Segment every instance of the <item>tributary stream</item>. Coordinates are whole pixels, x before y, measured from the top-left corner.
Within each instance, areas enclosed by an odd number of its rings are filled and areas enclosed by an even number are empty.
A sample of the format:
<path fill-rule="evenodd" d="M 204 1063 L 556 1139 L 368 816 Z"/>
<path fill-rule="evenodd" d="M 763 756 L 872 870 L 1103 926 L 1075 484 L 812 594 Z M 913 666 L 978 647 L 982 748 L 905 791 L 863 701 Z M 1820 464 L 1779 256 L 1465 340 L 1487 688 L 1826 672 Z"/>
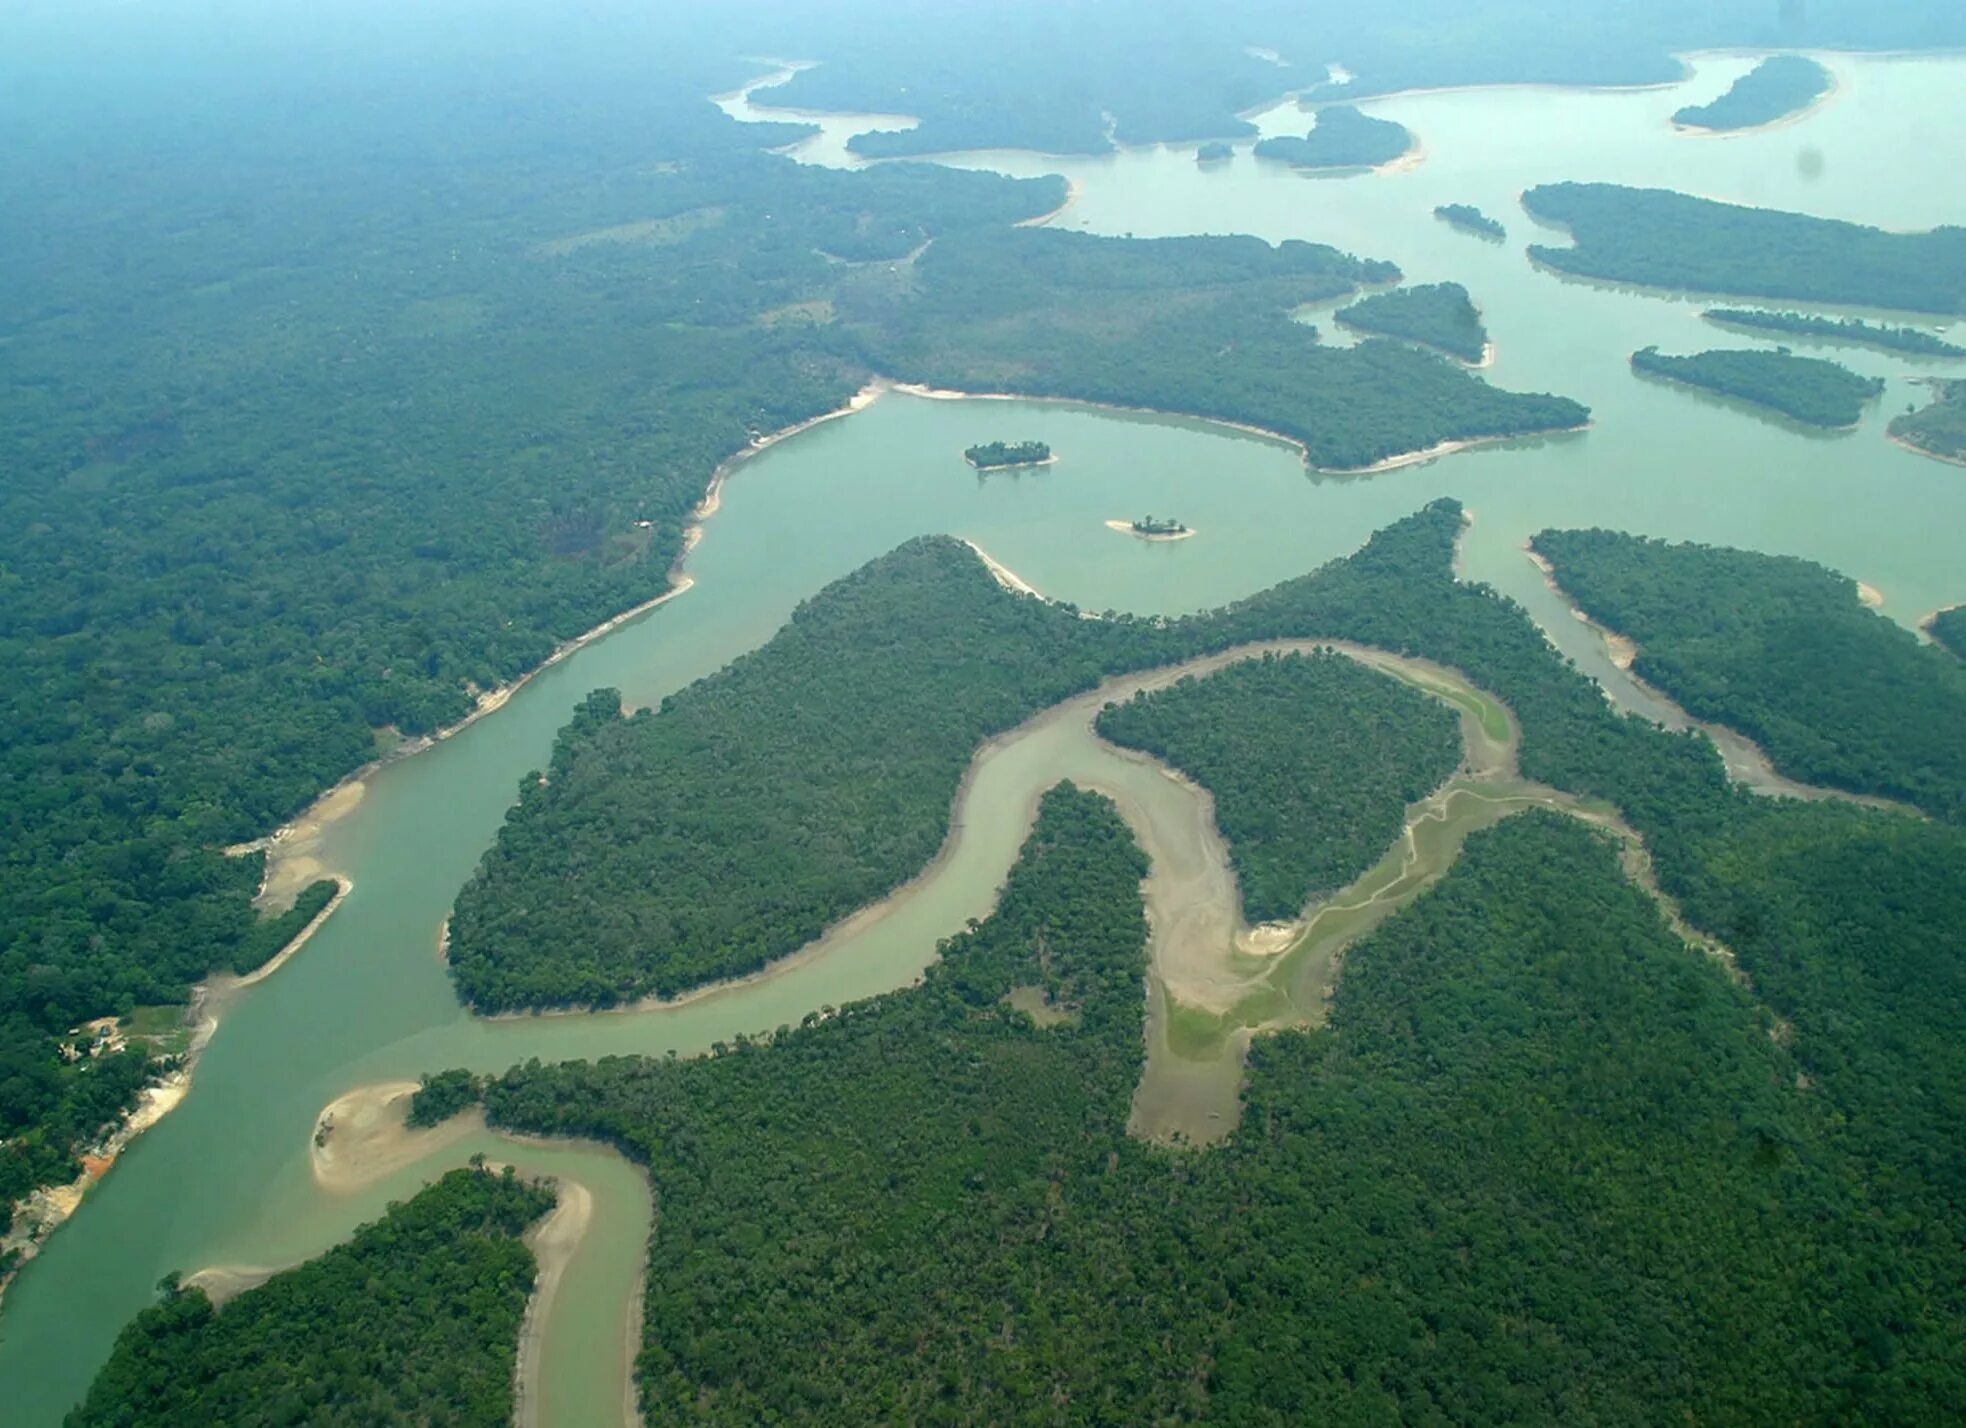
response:
<path fill-rule="evenodd" d="M 907 984 L 931 958 L 937 940 L 987 912 L 1041 788 L 1066 776 L 1112 791 L 1139 827 L 1183 825 L 1201 848 L 1193 795 L 1152 764 L 1106 751 L 1067 718 L 984 755 L 950 859 L 906 898 L 785 971 L 668 1011 L 482 1022 L 460 1012 L 435 951 L 439 927 L 527 771 L 545 763 L 554 733 L 588 689 L 615 684 L 632 704 L 647 704 L 765 641 L 801 598 L 912 535 L 940 531 L 969 537 L 1048 594 L 1088 608 L 1174 613 L 1225 603 L 1353 550 L 1375 529 L 1444 494 L 1476 511 L 1461 567 L 1525 603 L 1562 649 L 1633 708 L 1664 712 L 1617 669 L 1523 556 L 1522 541 L 1544 526 L 1599 525 L 1806 556 L 1877 586 L 1900 621 L 1966 598 L 1966 473 L 1890 446 L 1882 422 L 1916 396 L 1907 379 L 1962 368 L 1845 348 L 1833 355 L 1891 386 L 1857 432 L 1820 437 L 1629 374 L 1633 349 L 1755 345 L 1701 324 L 1692 301 L 1563 281 L 1528 264 L 1524 243 L 1564 241 L 1534 228 L 1514 200 L 1534 182 L 1604 178 L 1907 228 L 1966 221 L 1959 185 L 1934 182 L 1932 136 L 1952 130 L 1966 101 L 1966 61 L 1830 59 L 1844 93 L 1799 125 L 1729 140 L 1680 138 L 1665 121 L 1672 108 L 1714 97 L 1749 61 L 1705 58 L 1683 86 L 1628 94 L 1507 89 L 1409 96 L 1366 105 L 1415 129 L 1428 157 L 1410 172 L 1312 180 L 1249 158 L 1204 171 L 1186 150 L 1141 149 L 1094 161 L 985 154 L 960 162 L 1073 176 L 1083 193 L 1060 223 L 1106 233 L 1242 232 L 1319 240 L 1398 262 L 1412 281 L 1460 280 L 1480 303 L 1500 354 L 1489 381 L 1576 396 L 1595 410 L 1590 432 L 1479 450 L 1363 480 L 1311 477 L 1290 448 L 1192 421 L 1115 415 L 1059 403 L 935 401 L 895 394 L 776 446 L 739 468 L 689 565 L 696 589 L 541 674 L 492 717 L 372 777 L 308 851 L 355 884 L 346 903 L 287 967 L 230 1000 L 184 1105 L 135 1144 L 12 1287 L 0 1318 L 0 1399 L 8 1425 L 58 1424 L 161 1275 L 216 1265 L 276 1265 L 314 1254 L 472 1152 L 573 1178 L 593 1194 L 593 1215 L 542 1330 L 539 1421 L 568 1426 L 620 1421 L 626 1309 L 639 1271 L 649 1209 L 641 1176 L 614 1156 L 584 1148 L 521 1147 L 479 1131 L 354 1190 L 316 1183 L 312 1141 L 322 1108 L 354 1089 L 455 1065 L 494 1072 L 522 1059 L 701 1051 L 718 1040 L 797 1023 L 806 1012 Z M 1412 890 L 1412 877 L 1494 813 L 1501 783 L 1446 803 L 1380 871 L 1387 892 L 1367 907 L 1336 900 L 1297 950 L 1234 964 L 1207 1014 L 1155 1016 L 1155 1035 L 1188 1052 L 1229 1045 L 1242 1027 L 1316 1017 L 1330 951 Z M 1164 1086 L 1148 1077 L 1135 1110 L 1141 1129 L 1206 1124 L 1224 1081 Z M 1046 440 L 1058 464 L 979 479 L 960 456 L 968 444 L 999 439 Z M 1510 226 L 1509 242 L 1492 246 L 1446 229 L 1433 206 L 1474 202 Z M 1172 512 L 1201 534 L 1152 545 L 1104 529 L 1109 518 Z M 1270 133 L 1308 124 L 1286 108 L 1261 118 Z M 1160 843 L 1171 889 L 1180 838 Z M 1156 906 L 1157 937 L 1178 908 Z"/>

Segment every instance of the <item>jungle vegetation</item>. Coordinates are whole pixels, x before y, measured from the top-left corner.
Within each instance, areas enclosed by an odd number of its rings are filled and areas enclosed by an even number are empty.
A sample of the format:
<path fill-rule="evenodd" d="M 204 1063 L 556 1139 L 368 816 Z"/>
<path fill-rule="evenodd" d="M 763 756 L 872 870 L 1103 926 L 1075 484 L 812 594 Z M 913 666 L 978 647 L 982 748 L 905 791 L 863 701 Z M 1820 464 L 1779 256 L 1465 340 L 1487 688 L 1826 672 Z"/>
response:
<path fill-rule="evenodd" d="M 1834 82 L 1828 71 L 1815 61 L 1801 55 L 1776 55 L 1765 59 L 1731 85 L 1724 95 L 1705 105 L 1683 107 L 1671 117 L 1675 125 L 1712 131 L 1727 131 L 1751 128 L 1775 122 L 1805 109 L 1832 88 Z"/>
<path fill-rule="evenodd" d="M 1888 434 L 1924 453 L 1949 461 L 1966 462 L 1966 380 L 1931 379 L 1928 383 L 1933 397 L 1926 406 L 1893 418 L 1888 427 Z"/>
<path fill-rule="evenodd" d="M 1300 168 L 1315 169 L 1374 167 L 1396 160 L 1413 148 L 1413 135 L 1401 124 L 1367 115 L 1348 105 L 1325 105 L 1318 110 L 1312 130 L 1305 137 L 1287 136 L 1259 140 L 1254 147 L 1255 157 L 1283 161 Z"/>
<path fill-rule="evenodd" d="M 1593 619 L 1637 641 L 1636 672 L 1668 693 L 1694 716 L 1736 729 L 1759 744 L 1782 772 L 1800 780 L 1900 800 L 1951 822 L 1966 822 L 1966 668 L 1885 617 L 1861 606 L 1852 580 L 1801 559 L 1692 544 L 1673 544 L 1601 530 L 1541 532 L 1534 547 L 1551 561 L 1564 588 Z"/>
<path fill-rule="evenodd" d="M 1312 899 L 1350 883 L 1375 864 L 1399 836 L 1406 807 L 1445 782 L 1461 760 L 1458 716 L 1435 700 L 1339 654 L 1266 656 L 1107 707 L 1098 717 L 1097 732 L 1109 741 L 1148 752 L 1208 788 L 1241 890 L 1244 916 L 1251 923 L 1294 919 Z"/>
<path fill-rule="evenodd" d="M 1759 333 L 1770 332 L 1833 343 L 1861 345 L 1916 355 L 1944 357 L 1966 357 L 1966 349 L 1917 328 L 1870 323 L 1858 318 L 1833 318 L 1791 311 L 1715 308 L 1701 314 L 1708 321 L 1727 327 Z"/>
<path fill-rule="evenodd" d="M 963 453 L 967 462 L 979 470 L 993 470 L 1017 466 L 1041 464 L 1052 459 L 1051 447 L 1040 441 L 1024 441 L 1009 443 L 1000 440 L 968 447 Z"/>
<path fill-rule="evenodd" d="M 1508 603 L 1451 577 L 1457 509 L 1445 502 L 1378 536 L 1361 554 L 1197 622 L 1225 640 L 1320 626 L 1457 665 L 1522 716 L 1526 772 L 1618 803 L 1646 832 L 1662 881 L 1734 949 L 1745 984 L 1670 935 L 1602 837 L 1554 815 L 1523 816 L 1473 839 L 1443 885 L 1351 952 L 1327 1029 L 1267 1038 L 1253 1049 L 1241 1129 L 1219 1150 L 1174 1156 L 1129 1140 L 1122 1129 L 1140 1050 L 1138 854 L 1096 798 L 1054 792 L 992 918 L 950 944 L 923 984 L 692 1064 L 615 1057 L 595 1065 L 518 1067 L 485 1092 L 493 1121 L 518 1130 L 603 1136 L 648 1165 L 667 1214 L 652 1241 L 642 1374 L 650 1421 L 920 1417 L 937 1394 L 953 1419 L 1003 1421 L 1065 1401 L 1078 1419 L 1284 1421 L 1340 1417 L 1362 1394 L 1400 1415 L 1466 1422 L 1809 1418 L 1882 1423 L 1929 1415 L 1959 1382 L 1959 1149 L 1948 1122 L 1966 1103 L 1966 1074 L 1944 1028 L 1960 1012 L 1966 976 L 1945 949 L 1961 905 L 1958 829 L 1841 806 L 1766 802 L 1729 788 L 1710 745 L 1617 716 Z M 1055 976 L 1066 948 L 1096 949 L 1050 997 L 1099 1013 L 1042 1031 L 1002 1003 L 1007 991 Z M 1072 854 L 1059 800 L 1087 814 Z"/>
<path fill-rule="evenodd" d="M 1435 348 L 1471 365 L 1483 362 L 1489 341 L 1478 311 L 1463 285 L 1448 282 L 1400 288 L 1370 295 L 1336 312 L 1335 320 L 1357 330 L 1400 339 Z"/>
<path fill-rule="evenodd" d="M 238 1428 L 248 1425 L 412 1425 L 436 1423 L 502 1428 L 512 1422 L 514 1367 L 520 1323 L 534 1280 L 535 1258 L 518 1237 L 555 1203 L 552 1190 L 517 1179 L 509 1167 L 499 1174 L 480 1168 L 454 1170 L 320 1258 L 280 1273 L 215 1310 L 203 1290 L 166 1279 L 161 1300 L 127 1325 L 84 1401 L 66 1420 L 74 1428 L 175 1428 L 192 1422 Z"/>
<path fill-rule="evenodd" d="M 1786 347 L 1774 350 L 1746 349 L 1710 350 L 1686 356 L 1663 354 L 1652 346 L 1632 354 L 1631 363 L 1635 371 L 1750 402 L 1813 426 L 1831 429 L 1854 427 L 1860 420 L 1865 405 L 1882 394 L 1886 384 L 1882 378 L 1865 378 L 1836 362 L 1794 355 Z"/>
<path fill-rule="evenodd" d="M 1529 189 L 1522 204 L 1536 219 L 1570 229 L 1574 247 L 1531 246 L 1530 256 L 1551 268 L 1581 277 L 1691 291 L 1952 314 L 1966 313 L 1966 228 L 1944 227 L 1921 233 L 1895 233 L 1854 223 L 1718 202 L 1667 191 L 1597 183 L 1557 183 Z"/>
<path fill-rule="evenodd" d="M 1462 231 L 1497 241 L 1505 241 L 1507 234 L 1504 225 L 1475 206 L 1459 203 L 1437 206 L 1434 211 L 1436 217 Z"/>

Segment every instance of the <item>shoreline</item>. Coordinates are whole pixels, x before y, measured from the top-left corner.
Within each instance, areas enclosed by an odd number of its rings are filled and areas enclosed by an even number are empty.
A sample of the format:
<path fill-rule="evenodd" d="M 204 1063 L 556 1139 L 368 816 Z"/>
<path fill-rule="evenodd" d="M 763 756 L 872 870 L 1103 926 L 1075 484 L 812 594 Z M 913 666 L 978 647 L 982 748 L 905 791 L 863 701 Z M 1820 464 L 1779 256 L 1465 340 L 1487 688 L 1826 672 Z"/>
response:
<path fill-rule="evenodd" d="M 1038 460 L 989 464 L 980 464 L 965 456 L 966 463 L 980 475 L 1013 470 L 1034 469 L 1058 464 L 1058 458 L 1055 454 Z"/>
<path fill-rule="evenodd" d="M 1424 339 L 1402 336 L 1358 325 L 1344 318 L 1341 313 L 1333 312 L 1332 317 L 1333 323 L 1362 338 L 1401 342 L 1444 356 L 1466 370 L 1475 371 L 1493 368 L 1498 358 L 1498 345 L 1491 339 L 1485 339 L 1481 358 L 1472 361 L 1457 353 Z"/>
<path fill-rule="evenodd" d="M 1455 438 L 1421 449 L 1397 454 L 1363 467 L 1337 468 L 1314 465 L 1305 442 L 1274 430 L 1234 420 L 1160 408 L 1130 406 L 1063 396 L 1045 396 L 1006 392 L 976 393 L 912 383 L 888 382 L 885 390 L 930 400 L 971 400 L 1052 402 L 1093 410 L 1194 421 L 1243 433 L 1294 449 L 1308 471 L 1318 475 L 1343 476 L 1371 475 L 1429 461 L 1456 452 L 1505 442 L 1585 432 L 1596 426 L 1594 420 L 1567 427 L 1543 428 L 1515 433 Z"/>
<path fill-rule="evenodd" d="M 1752 136 L 1777 131 L 1803 122 L 1848 93 L 1849 86 L 1838 75 L 1819 59 L 1813 59 L 1829 78 L 1829 87 L 1798 109 L 1759 124 L 1729 129 L 1716 129 L 1705 126 L 1683 124 L 1675 120 L 1670 121 L 1670 127 L 1677 136 L 1686 138 L 1727 140 Z M 1699 52 L 1704 55 L 1721 52 Z"/>
<path fill-rule="evenodd" d="M 1949 456 L 1923 447 L 1900 435 L 1887 433 L 1885 438 L 1892 444 L 1923 458 L 1955 466 L 1966 467 L 1966 456 Z"/>
<path fill-rule="evenodd" d="M 1046 213 L 1018 221 L 1011 226 L 1018 228 L 1031 228 L 1048 226 L 1071 210 L 1083 196 L 1083 184 L 1076 178 L 1067 177 L 1067 196 L 1058 207 Z"/>

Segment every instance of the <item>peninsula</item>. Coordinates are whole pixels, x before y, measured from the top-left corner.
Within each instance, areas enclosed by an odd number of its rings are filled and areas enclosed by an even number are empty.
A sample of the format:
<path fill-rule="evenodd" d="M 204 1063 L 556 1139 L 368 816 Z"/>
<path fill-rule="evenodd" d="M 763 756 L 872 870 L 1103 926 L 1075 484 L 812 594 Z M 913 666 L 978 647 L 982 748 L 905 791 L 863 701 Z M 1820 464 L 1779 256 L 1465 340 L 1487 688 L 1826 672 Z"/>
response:
<path fill-rule="evenodd" d="M 1934 397 L 1927 406 L 1896 417 L 1889 424 L 1888 433 L 1892 440 L 1915 452 L 1951 463 L 1966 464 L 1966 380 L 1926 379 Z"/>
<path fill-rule="evenodd" d="M 1882 378 L 1866 378 L 1835 362 L 1796 356 L 1784 348 L 1773 351 L 1749 350 L 1711 350 L 1687 356 L 1662 355 L 1654 346 L 1633 354 L 1630 362 L 1635 371 L 1750 402 L 1809 425 L 1829 429 L 1847 429 L 1859 423 L 1864 405 L 1882 394 L 1886 385 Z"/>
<path fill-rule="evenodd" d="M 1318 110 L 1315 124 L 1306 137 L 1284 136 L 1259 141 L 1253 149 L 1257 157 L 1283 161 L 1304 169 L 1371 168 L 1390 163 L 1408 154 L 1416 146 L 1413 134 L 1399 123 L 1367 116 L 1351 106 L 1335 105 Z"/>
<path fill-rule="evenodd" d="M 964 452 L 965 461 L 981 472 L 1054 464 L 1055 458 L 1050 447 L 1042 441 L 1023 441 L 1012 443 L 994 441 L 969 447 Z"/>
<path fill-rule="evenodd" d="M 1771 332 L 1831 343 L 1865 346 L 1914 355 L 1938 357 L 1966 357 L 1966 348 L 1916 328 L 1875 324 L 1856 318 L 1833 318 L 1791 311 L 1773 311 L 1754 309 L 1712 308 L 1702 314 L 1705 320 L 1720 326 L 1754 332 Z"/>
<path fill-rule="evenodd" d="M 1396 289 L 1368 296 L 1336 312 L 1334 320 L 1352 329 L 1411 342 L 1446 353 L 1468 366 L 1483 366 L 1490 356 L 1488 337 L 1479 312 L 1465 288 L 1458 283 L 1447 282 Z"/>
<path fill-rule="evenodd" d="M 1798 55 L 1779 55 L 1766 59 L 1732 85 L 1727 92 L 1707 105 L 1683 107 L 1672 116 L 1674 126 L 1685 131 L 1731 133 L 1764 127 L 1796 117 L 1834 89 L 1832 75 L 1817 62 Z"/>

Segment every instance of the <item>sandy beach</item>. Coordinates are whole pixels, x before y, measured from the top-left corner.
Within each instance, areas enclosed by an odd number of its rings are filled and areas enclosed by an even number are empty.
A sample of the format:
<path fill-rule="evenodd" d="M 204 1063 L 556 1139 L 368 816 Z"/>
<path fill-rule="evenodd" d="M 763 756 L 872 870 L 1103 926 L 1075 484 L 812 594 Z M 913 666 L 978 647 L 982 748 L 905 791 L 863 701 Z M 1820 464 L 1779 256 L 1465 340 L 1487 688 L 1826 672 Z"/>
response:
<path fill-rule="evenodd" d="M 1885 596 L 1878 588 L 1859 580 L 1856 584 L 1859 600 L 1867 609 L 1880 610 L 1885 606 Z"/>
<path fill-rule="evenodd" d="M 1109 529 L 1147 542 L 1162 543 L 1184 540 L 1198 534 L 1193 528 L 1187 528 L 1177 531 L 1161 533 L 1157 532 L 1147 532 L 1136 529 L 1131 521 L 1122 519 L 1108 519 L 1103 524 Z"/>
<path fill-rule="evenodd" d="M 1802 108 L 1762 124 L 1732 129 L 1718 129 L 1672 122 L 1671 128 L 1678 136 L 1701 139 L 1733 139 L 1774 132 L 1803 122 L 1848 93 L 1848 83 L 1817 56 L 1809 56 L 1825 70 L 1829 77 L 1829 87 Z M 1682 62 L 1709 56 L 1724 56 L 1726 52 L 1701 52 L 1682 56 Z"/>
<path fill-rule="evenodd" d="M 485 1129 L 483 1111 L 473 1110 L 427 1129 L 411 1129 L 406 1119 L 418 1082 L 392 1081 L 357 1088 L 333 1100 L 318 1116 L 311 1135 L 310 1163 L 315 1183 L 328 1194 L 351 1195 L 430 1157 L 453 1144 Z"/>
<path fill-rule="evenodd" d="M 1067 195 L 1064 201 L 1055 209 L 1043 214 L 1019 221 L 1014 226 L 1021 228 L 1048 226 L 1063 216 L 1077 204 L 1083 193 L 1083 187 L 1080 181 L 1074 178 L 1067 180 Z"/>

